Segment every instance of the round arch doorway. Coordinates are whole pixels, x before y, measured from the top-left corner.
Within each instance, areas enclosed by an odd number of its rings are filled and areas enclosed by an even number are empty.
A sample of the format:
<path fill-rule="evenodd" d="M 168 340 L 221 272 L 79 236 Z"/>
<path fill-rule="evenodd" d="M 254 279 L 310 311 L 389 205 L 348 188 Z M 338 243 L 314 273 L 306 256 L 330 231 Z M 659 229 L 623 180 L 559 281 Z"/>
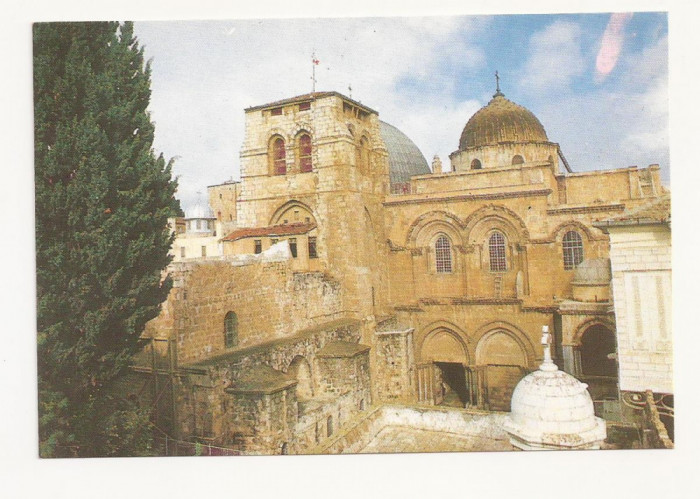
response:
<path fill-rule="evenodd" d="M 427 335 L 421 347 L 421 363 L 418 367 L 418 381 L 419 401 L 438 405 L 443 405 L 463 408 L 472 403 L 473 396 L 468 379 L 467 370 L 468 360 L 466 347 L 460 337 L 451 330 L 440 328 Z"/>
<path fill-rule="evenodd" d="M 618 372 L 616 339 L 614 333 L 607 327 L 601 324 L 596 324 L 589 327 L 583 332 L 579 349 L 581 372 L 581 378 L 589 385 L 589 389 L 594 400 L 617 397 Z"/>

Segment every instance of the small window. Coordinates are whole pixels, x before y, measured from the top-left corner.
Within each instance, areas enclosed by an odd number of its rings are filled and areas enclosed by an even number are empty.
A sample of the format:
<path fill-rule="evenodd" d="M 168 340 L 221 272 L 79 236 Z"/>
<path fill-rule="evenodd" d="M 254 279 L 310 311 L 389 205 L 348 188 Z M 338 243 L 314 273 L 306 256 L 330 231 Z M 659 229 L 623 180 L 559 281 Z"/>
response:
<path fill-rule="evenodd" d="M 483 168 L 482 167 L 482 165 L 480 161 L 481 160 L 475 159 L 471 162 L 471 169 L 475 169 L 474 170 Z"/>
<path fill-rule="evenodd" d="M 438 237 L 435 243 L 435 253 L 436 273 L 452 273 L 451 249 L 451 245 L 449 240 L 446 236 L 442 235 Z"/>
<path fill-rule="evenodd" d="M 361 172 L 366 173 L 369 171 L 370 160 L 369 155 L 370 157 L 370 146 L 369 141 L 366 137 L 362 137 L 360 140 L 359 146 L 356 151 L 356 165 Z"/>
<path fill-rule="evenodd" d="M 292 257 L 295 258 L 297 257 L 297 242 L 296 238 L 290 238 L 289 241 L 289 246 Z"/>
<path fill-rule="evenodd" d="M 506 271 L 506 261 L 505 238 L 502 233 L 496 231 L 492 233 L 489 239 L 489 253 L 490 271 L 495 272 L 499 272 Z"/>
<path fill-rule="evenodd" d="M 298 107 L 299 111 L 309 110 L 310 108 L 310 102 L 301 102 Z"/>
<path fill-rule="evenodd" d="M 582 239 L 579 233 L 575 231 L 568 231 L 564 236 L 562 241 L 564 266 L 565 270 L 571 270 L 580 264 L 583 260 L 583 244 Z"/>
<path fill-rule="evenodd" d="M 285 143 L 283 139 L 278 137 L 273 140 L 272 148 L 273 162 L 274 174 L 278 175 L 282 175 L 286 174 L 286 156 Z"/>
<path fill-rule="evenodd" d="M 237 316 L 234 312 L 230 311 L 226 314 L 224 321 L 225 331 L 225 348 L 231 348 L 237 345 L 238 341 L 238 321 Z"/>
<path fill-rule="evenodd" d="M 333 433 L 333 418 L 332 416 L 328 416 L 327 421 L 327 436 L 330 437 Z"/>
<path fill-rule="evenodd" d="M 273 245 L 277 244 L 279 240 L 275 238 L 274 238 L 272 239 L 271 240 L 271 245 Z"/>
<path fill-rule="evenodd" d="M 201 255 L 202 257 L 206 257 L 207 255 L 207 250 L 206 246 L 201 246 Z"/>
<path fill-rule="evenodd" d="M 288 447 L 288 443 L 284 442 L 281 448 L 281 455 L 287 455 L 289 454 Z"/>
<path fill-rule="evenodd" d="M 261 253 L 262 251 L 262 241 L 260 240 L 254 240 L 254 253 L 257 254 Z"/>
<path fill-rule="evenodd" d="M 277 116 L 282 115 L 283 109 L 282 107 L 278 107 L 271 110 L 271 115 L 273 116 Z"/>
<path fill-rule="evenodd" d="M 317 244 L 316 237 L 309 237 L 308 240 L 308 250 L 309 258 L 316 258 L 318 257 L 317 252 Z"/>
<path fill-rule="evenodd" d="M 523 164 L 524 162 L 524 160 L 522 156 L 520 155 L 515 155 L 512 160 L 512 165 L 516 165 Z"/>
<path fill-rule="evenodd" d="M 312 152 L 311 137 L 307 134 L 302 134 L 299 139 L 299 152 L 300 172 L 312 172 Z"/>
<path fill-rule="evenodd" d="M 181 258 L 185 258 L 186 256 L 186 249 L 184 246 L 180 248 L 180 254 Z"/>

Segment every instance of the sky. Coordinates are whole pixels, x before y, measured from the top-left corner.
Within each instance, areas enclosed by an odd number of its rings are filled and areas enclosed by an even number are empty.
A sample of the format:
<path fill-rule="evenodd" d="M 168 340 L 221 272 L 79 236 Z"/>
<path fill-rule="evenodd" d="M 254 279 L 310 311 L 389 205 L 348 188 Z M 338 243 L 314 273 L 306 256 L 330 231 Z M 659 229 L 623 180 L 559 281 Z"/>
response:
<path fill-rule="evenodd" d="M 321 62 L 316 68 L 316 91 L 338 91 L 378 111 L 381 119 L 399 128 L 415 142 L 430 164 L 437 153 L 447 168 L 450 153 L 456 150 L 462 129 L 473 113 L 488 103 L 495 90 L 495 71 L 499 71 L 501 87 L 507 98 L 530 109 L 541 120 L 550 140 L 559 143 L 574 172 L 659 163 L 665 184 L 669 184 L 667 14 L 648 12 L 631 14 L 589 14 L 293 19 L 135 22 L 135 32 L 153 66 L 150 110 L 156 125 L 155 150 L 175 159 L 174 171 L 179 180 L 178 196 L 186 210 L 207 196 L 205 187 L 240 177 L 239 152 L 244 134 L 244 108 L 312 91 L 312 53 Z"/>

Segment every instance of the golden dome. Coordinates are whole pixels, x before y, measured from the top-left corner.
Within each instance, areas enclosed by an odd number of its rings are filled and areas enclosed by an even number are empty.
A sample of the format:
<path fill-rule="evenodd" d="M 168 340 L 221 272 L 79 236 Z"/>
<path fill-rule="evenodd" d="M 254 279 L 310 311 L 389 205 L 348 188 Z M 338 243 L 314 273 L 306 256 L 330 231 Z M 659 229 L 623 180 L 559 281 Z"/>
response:
<path fill-rule="evenodd" d="M 467 148 L 494 145 L 505 142 L 549 142 L 546 133 L 542 125 L 535 115 L 527 109 L 505 98 L 499 90 L 490 102 L 474 114 L 467 123 L 460 137 L 459 150 L 466 150 Z"/>

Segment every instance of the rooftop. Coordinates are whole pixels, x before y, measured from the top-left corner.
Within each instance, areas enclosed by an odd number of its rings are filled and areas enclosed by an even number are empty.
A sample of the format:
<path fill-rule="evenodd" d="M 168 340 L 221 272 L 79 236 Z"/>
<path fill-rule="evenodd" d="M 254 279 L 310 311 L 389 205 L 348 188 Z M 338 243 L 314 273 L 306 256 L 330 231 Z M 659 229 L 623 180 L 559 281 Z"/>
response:
<path fill-rule="evenodd" d="M 666 193 L 658 198 L 643 205 L 631 209 L 625 210 L 622 214 L 614 216 L 596 223 L 593 225 L 603 228 L 613 226 L 648 225 L 670 223 L 671 219 L 671 206 L 670 193 Z"/>
<path fill-rule="evenodd" d="M 260 105 L 250 107 L 245 109 L 245 112 L 249 112 L 271 108 L 308 101 L 311 101 L 333 96 L 338 97 L 355 105 L 373 114 L 377 114 L 376 111 L 350 98 L 335 91 L 329 91 L 325 92 L 313 92 Z"/>
<path fill-rule="evenodd" d="M 252 237 L 275 236 L 284 236 L 305 234 L 316 228 L 316 223 L 294 223 L 290 224 L 284 224 L 272 226 L 251 228 L 242 228 L 235 230 L 224 237 L 222 241 L 230 242 L 245 238 Z"/>
<path fill-rule="evenodd" d="M 344 341 L 335 341 L 327 344 L 320 350 L 316 353 L 317 357 L 323 357 L 325 358 L 330 357 L 334 358 L 341 357 L 349 358 L 368 351 L 371 350 L 369 346 L 361 344 Z"/>

